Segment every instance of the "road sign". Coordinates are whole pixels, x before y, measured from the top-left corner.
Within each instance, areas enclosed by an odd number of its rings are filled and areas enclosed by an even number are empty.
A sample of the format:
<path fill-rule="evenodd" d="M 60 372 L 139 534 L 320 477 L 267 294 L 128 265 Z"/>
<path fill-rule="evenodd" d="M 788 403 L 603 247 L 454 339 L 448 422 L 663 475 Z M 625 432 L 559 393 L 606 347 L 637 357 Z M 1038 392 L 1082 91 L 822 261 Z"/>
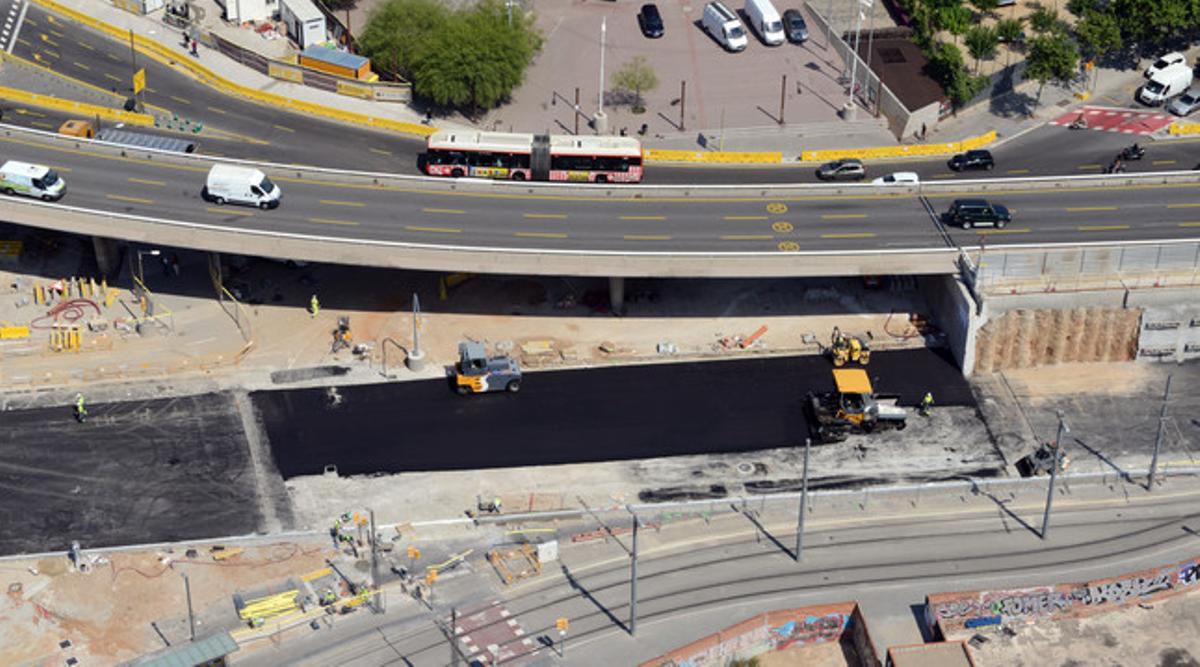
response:
<path fill-rule="evenodd" d="M 569 618 L 561 617 L 556 620 L 556 628 L 560 634 L 565 634 L 569 627 Z"/>
<path fill-rule="evenodd" d="M 141 68 L 133 75 L 133 91 L 135 95 L 140 93 L 145 87 L 145 69 Z"/>
<path fill-rule="evenodd" d="M 407 549 L 407 555 L 410 560 L 416 560 L 420 558 L 421 552 L 417 547 L 410 545 Z"/>

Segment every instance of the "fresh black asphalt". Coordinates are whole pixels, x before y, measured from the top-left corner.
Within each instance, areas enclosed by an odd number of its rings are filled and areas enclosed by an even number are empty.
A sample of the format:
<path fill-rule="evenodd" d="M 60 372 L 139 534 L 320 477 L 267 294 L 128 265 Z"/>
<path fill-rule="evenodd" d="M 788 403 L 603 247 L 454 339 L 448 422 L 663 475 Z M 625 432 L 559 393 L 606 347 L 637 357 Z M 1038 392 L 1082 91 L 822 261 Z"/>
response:
<path fill-rule="evenodd" d="M 248 534 L 259 530 L 254 474 L 240 420 L 228 394 L 206 394 L 191 397 L 90 405 L 88 421 L 77 424 L 68 406 L 0 412 L 0 555 L 65 549 L 76 539 L 84 548 Z"/>
<path fill-rule="evenodd" d="M 696 363 L 678 363 L 527 374 L 520 393 L 459 396 L 442 380 L 340 387 L 335 401 L 325 389 L 262 391 L 251 395 L 267 431 L 277 468 L 285 478 L 319 473 L 332 464 L 343 475 L 573 463 L 766 449 L 801 444 L 808 431 L 801 404 L 807 391 L 832 389 L 831 365 L 821 357 L 807 356 Z M 869 369 L 879 393 L 900 395 L 902 404 L 915 405 L 926 391 L 933 391 L 938 405 L 975 405 L 972 393 L 955 365 L 941 352 L 923 349 L 874 354 Z"/>

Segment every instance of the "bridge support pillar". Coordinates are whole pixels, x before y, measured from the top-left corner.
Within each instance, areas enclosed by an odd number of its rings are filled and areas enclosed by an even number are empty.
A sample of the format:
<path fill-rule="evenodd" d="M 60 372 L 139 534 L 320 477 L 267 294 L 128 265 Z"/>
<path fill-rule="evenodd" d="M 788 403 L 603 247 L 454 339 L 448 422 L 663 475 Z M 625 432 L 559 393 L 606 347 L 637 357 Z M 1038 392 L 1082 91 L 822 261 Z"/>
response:
<path fill-rule="evenodd" d="M 108 279 L 115 278 L 121 271 L 122 246 L 119 241 L 103 237 L 93 236 L 92 239 L 94 251 L 99 271 L 102 277 Z"/>
<path fill-rule="evenodd" d="M 625 277 L 609 277 L 609 284 L 610 306 L 613 313 L 619 315 L 624 313 Z"/>

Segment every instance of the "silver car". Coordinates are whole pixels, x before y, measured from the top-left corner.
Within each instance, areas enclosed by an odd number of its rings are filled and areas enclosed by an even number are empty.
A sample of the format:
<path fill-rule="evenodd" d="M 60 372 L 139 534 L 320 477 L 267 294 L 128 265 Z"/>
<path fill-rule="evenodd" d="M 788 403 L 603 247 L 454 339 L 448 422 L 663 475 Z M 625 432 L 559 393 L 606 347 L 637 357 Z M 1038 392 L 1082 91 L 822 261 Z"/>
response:
<path fill-rule="evenodd" d="M 1179 116 L 1186 116 L 1191 114 L 1198 108 L 1200 108 L 1200 87 L 1194 87 L 1189 89 L 1170 103 L 1167 107 L 1167 110 Z"/>

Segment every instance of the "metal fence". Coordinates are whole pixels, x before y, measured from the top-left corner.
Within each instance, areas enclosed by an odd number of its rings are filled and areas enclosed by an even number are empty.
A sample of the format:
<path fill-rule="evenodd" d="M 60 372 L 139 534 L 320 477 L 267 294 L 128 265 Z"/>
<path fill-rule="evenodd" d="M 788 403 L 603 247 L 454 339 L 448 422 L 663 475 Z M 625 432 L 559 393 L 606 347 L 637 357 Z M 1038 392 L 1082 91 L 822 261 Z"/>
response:
<path fill-rule="evenodd" d="M 984 289 L 1002 288 L 1019 291 L 1026 287 L 1035 287 L 1039 291 L 1069 291 L 1075 289 L 1132 289 L 1156 287 L 1200 286 L 1200 240 L 1172 241 L 1040 249 L 1034 248 L 973 251 L 969 253 L 978 267 L 976 283 Z"/>

